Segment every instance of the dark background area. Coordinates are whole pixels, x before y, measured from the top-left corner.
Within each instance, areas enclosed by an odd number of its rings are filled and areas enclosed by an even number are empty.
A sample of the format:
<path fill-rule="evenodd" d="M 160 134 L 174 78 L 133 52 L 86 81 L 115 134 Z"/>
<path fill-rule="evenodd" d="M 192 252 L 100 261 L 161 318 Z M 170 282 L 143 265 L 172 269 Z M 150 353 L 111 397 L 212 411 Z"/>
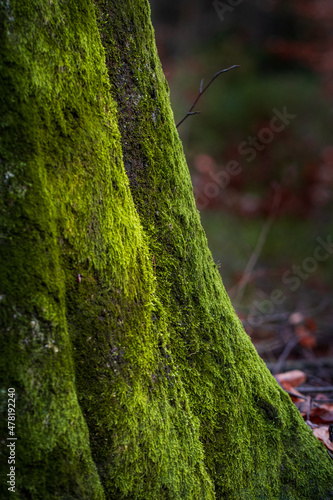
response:
<path fill-rule="evenodd" d="M 219 76 L 202 96 L 195 108 L 200 114 L 188 117 L 178 128 L 191 173 L 198 207 L 214 259 L 220 269 L 225 285 L 238 314 L 262 357 L 280 369 L 287 361 L 317 363 L 333 356 L 332 300 L 333 256 L 326 249 L 326 258 L 321 260 L 314 257 L 320 241 L 333 241 L 332 205 L 333 167 L 332 115 L 333 93 L 333 2 L 329 0 L 281 1 L 231 0 L 223 2 L 151 0 L 152 17 L 159 53 L 171 93 L 171 100 L 177 124 L 197 98 L 202 78 L 205 86 L 217 71 L 236 64 L 241 66 Z M 285 123 L 272 118 L 282 114 L 294 116 L 284 119 Z M 330 376 L 324 369 L 322 376 Z"/>

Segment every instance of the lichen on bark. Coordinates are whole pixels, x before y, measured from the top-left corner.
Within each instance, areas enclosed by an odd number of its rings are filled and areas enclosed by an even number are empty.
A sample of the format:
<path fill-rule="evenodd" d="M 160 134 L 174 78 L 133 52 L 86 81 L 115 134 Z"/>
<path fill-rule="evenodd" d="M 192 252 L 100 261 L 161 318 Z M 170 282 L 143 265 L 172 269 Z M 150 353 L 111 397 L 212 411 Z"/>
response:
<path fill-rule="evenodd" d="M 277 385 L 257 355 L 234 312 L 208 248 L 193 197 L 190 177 L 171 112 L 168 91 L 156 50 L 147 1 L 91 0 L 13 0 L 0 3 L 1 71 L 0 82 L 1 130 L 0 149 L 1 191 L 0 273 L 1 343 L 1 386 L 2 436 L 6 435 L 6 387 L 17 388 L 17 480 L 15 497 L 21 499 L 109 499 L 175 500 L 252 499 L 329 499 L 332 467 L 322 445 L 312 436 L 286 394 Z M 1 454 L 1 471 L 6 471 L 6 453 Z M 3 495 L 7 494 L 6 484 L 2 481 Z"/>

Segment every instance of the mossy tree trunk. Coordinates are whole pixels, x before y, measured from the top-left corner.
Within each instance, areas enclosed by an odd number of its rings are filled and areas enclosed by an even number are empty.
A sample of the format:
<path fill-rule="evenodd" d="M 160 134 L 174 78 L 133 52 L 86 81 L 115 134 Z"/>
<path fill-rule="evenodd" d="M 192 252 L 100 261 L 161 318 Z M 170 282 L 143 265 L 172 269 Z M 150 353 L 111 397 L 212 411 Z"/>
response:
<path fill-rule="evenodd" d="M 0 234 L 1 382 L 1 498 L 26 499 L 188 500 L 237 499 L 327 499 L 333 496 L 332 464 L 323 446 L 315 439 L 287 395 L 278 386 L 258 356 L 234 312 L 208 248 L 195 204 L 189 174 L 169 103 L 168 88 L 158 60 L 147 0 L 52 0 L 14 0 L 0 3 L 0 104 L 1 230 Z M 8 492 L 7 388 L 16 389 L 15 492 Z"/>

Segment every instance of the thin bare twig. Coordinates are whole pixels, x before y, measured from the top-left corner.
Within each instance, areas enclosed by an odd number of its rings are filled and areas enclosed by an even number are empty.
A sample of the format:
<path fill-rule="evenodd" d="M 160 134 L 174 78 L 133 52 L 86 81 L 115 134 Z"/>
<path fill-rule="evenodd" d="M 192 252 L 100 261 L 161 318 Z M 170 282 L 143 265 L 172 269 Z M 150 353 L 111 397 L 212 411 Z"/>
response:
<path fill-rule="evenodd" d="M 296 398 L 301 399 L 305 401 L 307 401 L 308 398 L 303 396 L 301 396 L 292 392 L 292 391 L 287 390 L 282 387 L 281 388 L 290 395 Z"/>
<path fill-rule="evenodd" d="M 272 372 L 273 375 L 280 373 L 284 364 L 284 363 L 293 349 L 298 343 L 299 339 L 295 337 L 292 337 L 287 343 L 284 348 Z"/>
<path fill-rule="evenodd" d="M 300 392 L 307 393 L 318 393 L 329 392 L 333 392 L 333 386 L 327 386 L 325 387 L 298 387 L 298 389 Z M 325 403 L 326 399 L 321 402 Z"/>
<path fill-rule="evenodd" d="M 308 398 L 302 395 L 296 394 L 295 393 L 284 388 L 278 379 L 275 376 L 275 379 L 279 386 L 283 391 L 296 398 L 301 399 L 306 401 Z"/>
<path fill-rule="evenodd" d="M 285 361 L 284 366 L 285 369 L 288 370 L 298 369 L 304 371 L 316 369 L 319 367 L 324 367 L 333 368 L 333 356 L 329 357 L 324 357 L 317 359 L 316 358 L 309 360 L 290 360 Z M 270 371 L 273 372 L 277 362 L 267 362 L 266 364 Z"/>
<path fill-rule="evenodd" d="M 195 114 L 199 114 L 201 112 L 197 111 L 193 112 L 193 110 L 198 101 L 202 95 L 208 88 L 211 84 L 219 75 L 232 69 L 237 68 L 240 66 L 238 65 L 234 65 L 230 67 L 222 70 L 216 73 L 205 87 L 202 90 L 203 83 L 203 79 L 201 80 L 199 92 L 198 96 L 189 110 L 183 118 L 176 126 L 177 129 L 185 120 L 188 116 Z"/>
<path fill-rule="evenodd" d="M 275 219 L 278 210 L 280 205 L 281 197 L 281 190 L 279 185 L 275 192 L 269 217 L 264 224 L 261 230 L 257 243 L 251 256 L 246 266 L 241 279 L 238 284 L 229 291 L 229 296 L 232 296 L 235 292 L 234 301 L 236 303 L 242 300 L 245 288 L 249 281 L 255 266 L 261 253 L 263 247 L 268 235 L 270 229 Z"/>

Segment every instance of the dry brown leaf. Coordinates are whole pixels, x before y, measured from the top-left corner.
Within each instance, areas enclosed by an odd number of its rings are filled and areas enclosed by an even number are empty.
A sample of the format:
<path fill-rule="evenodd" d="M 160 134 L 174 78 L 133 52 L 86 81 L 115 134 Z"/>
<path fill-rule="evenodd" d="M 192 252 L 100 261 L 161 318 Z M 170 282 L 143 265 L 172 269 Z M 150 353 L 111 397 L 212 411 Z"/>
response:
<path fill-rule="evenodd" d="M 299 370 L 294 370 L 287 372 L 276 375 L 276 377 L 278 381 L 286 390 L 290 390 L 290 386 L 292 388 L 297 387 L 306 381 L 306 374 L 303 372 Z M 289 387 L 289 388 L 285 387 L 285 382 Z"/>
<path fill-rule="evenodd" d="M 324 404 L 319 407 L 317 406 L 313 406 L 311 410 L 310 415 L 311 421 L 318 424 L 327 423 L 332 423 L 333 425 L 333 405 L 331 404 Z"/>
<path fill-rule="evenodd" d="M 323 442 L 328 449 L 332 451 L 333 451 L 333 444 L 329 439 L 329 426 L 319 426 L 321 427 L 314 428 L 313 431 L 314 435 Z"/>
<path fill-rule="evenodd" d="M 311 403 L 311 399 L 310 396 L 305 396 L 296 389 L 290 384 L 287 382 L 282 382 L 281 384 L 282 388 L 286 390 L 289 394 L 296 407 L 298 408 L 303 417 L 305 417 L 308 415 Z"/>

